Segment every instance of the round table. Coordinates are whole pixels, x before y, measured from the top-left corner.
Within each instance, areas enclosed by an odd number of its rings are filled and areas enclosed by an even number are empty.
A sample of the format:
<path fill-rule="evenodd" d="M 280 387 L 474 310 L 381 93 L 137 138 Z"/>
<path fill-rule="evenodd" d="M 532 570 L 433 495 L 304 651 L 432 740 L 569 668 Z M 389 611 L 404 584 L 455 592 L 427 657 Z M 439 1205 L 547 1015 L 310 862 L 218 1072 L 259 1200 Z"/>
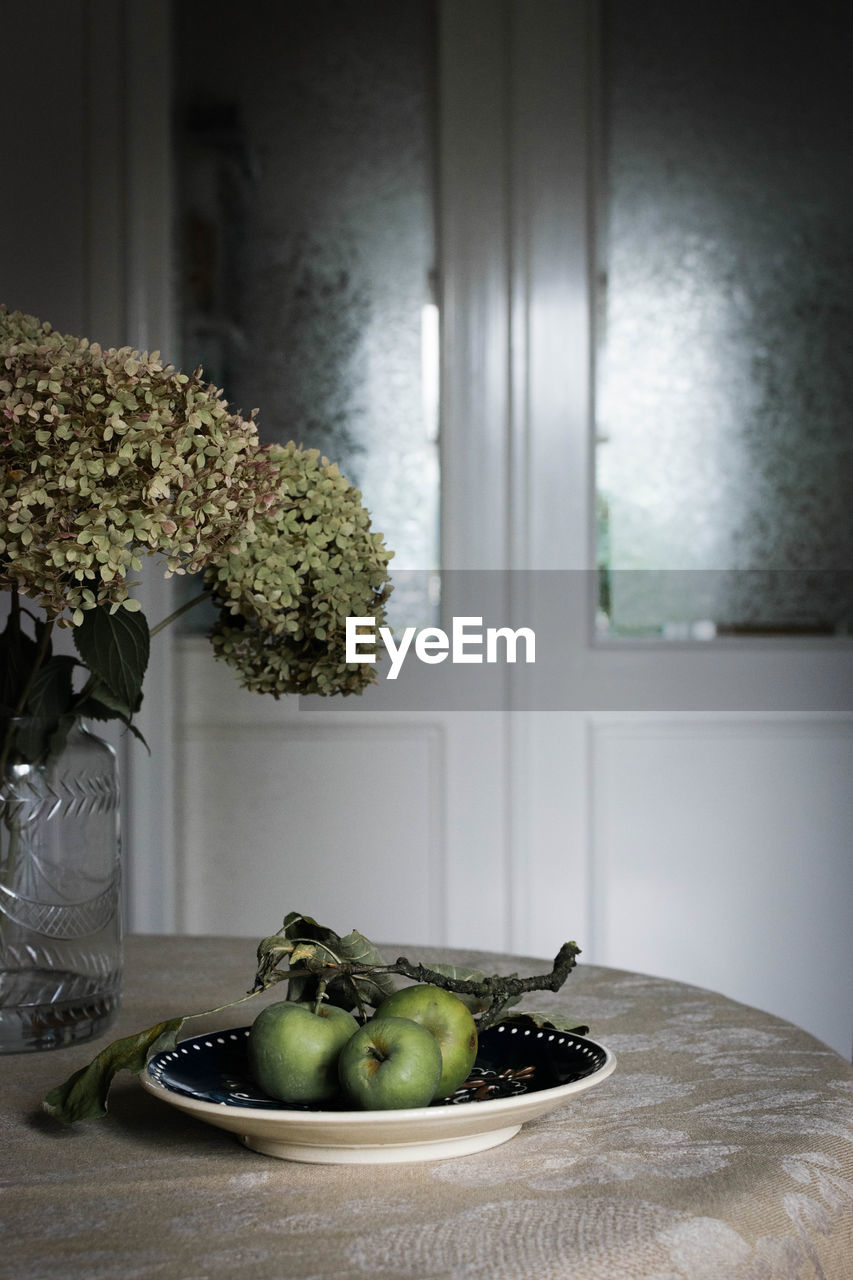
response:
<path fill-rule="evenodd" d="M 66 1280 L 160 1276 L 186 1280 L 219 1278 L 449 1280 L 849 1280 L 853 1272 L 853 1066 L 801 1029 L 703 989 L 640 974 L 580 964 L 558 994 L 526 996 L 523 1007 L 554 1011 L 589 1025 L 589 1036 L 616 1052 L 616 1073 L 489 1151 L 434 1162 L 386 1165 L 312 1165 L 280 1160 L 249 1151 L 230 1135 L 166 1106 L 128 1075 L 116 1078 L 106 1119 L 64 1128 L 40 1110 L 41 1097 L 109 1041 L 165 1018 L 210 1007 L 245 993 L 254 975 L 255 939 L 138 936 L 127 939 L 125 996 L 117 1024 L 100 1040 L 41 1054 L 0 1057 L 3 1146 L 0 1275 L 30 1280 L 57 1275 Z M 504 973 L 548 971 L 542 960 L 400 946 L 382 948 L 388 958 L 443 959 Z M 254 1015 L 252 1004 L 185 1027 L 185 1035 L 247 1023 Z M 283 997 L 282 988 L 259 999 Z"/>

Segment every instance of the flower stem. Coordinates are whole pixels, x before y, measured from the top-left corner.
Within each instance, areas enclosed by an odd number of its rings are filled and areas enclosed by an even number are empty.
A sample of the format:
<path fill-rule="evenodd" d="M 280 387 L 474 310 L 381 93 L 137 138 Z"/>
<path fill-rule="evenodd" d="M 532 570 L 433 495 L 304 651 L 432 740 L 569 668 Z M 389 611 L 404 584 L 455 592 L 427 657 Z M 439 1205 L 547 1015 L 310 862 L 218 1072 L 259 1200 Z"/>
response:
<path fill-rule="evenodd" d="M 49 618 L 45 623 L 38 646 L 35 658 L 29 671 L 17 704 L 14 714 L 19 715 L 23 714 L 36 676 L 39 671 L 50 648 L 52 631 L 54 626 L 54 618 Z M 20 607 L 16 611 L 16 620 L 18 628 L 20 627 Z M 17 591 L 13 596 L 17 598 Z"/>
<path fill-rule="evenodd" d="M 210 592 L 205 588 L 201 593 L 186 602 L 150 629 L 150 636 L 153 637 L 183 614 L 210 596 Z"/>
<path fill-rule="evenodd" d="M 54 619 L 50 618 L 45 624 L 32 665 L 29 671 L 17 703 L 6 723 L 5 730 L 0 748 L 0 779 L 2 779 L 8 760 L 14 731 L 13 718 L 23 714 L 36 676 L 42 665 L 47 654 L 50 650 L 51 636 L 54 625 Z M 17 589 L 12 588 L 10 624 L 13 630 L 20 635 L 21 608 Z"/>

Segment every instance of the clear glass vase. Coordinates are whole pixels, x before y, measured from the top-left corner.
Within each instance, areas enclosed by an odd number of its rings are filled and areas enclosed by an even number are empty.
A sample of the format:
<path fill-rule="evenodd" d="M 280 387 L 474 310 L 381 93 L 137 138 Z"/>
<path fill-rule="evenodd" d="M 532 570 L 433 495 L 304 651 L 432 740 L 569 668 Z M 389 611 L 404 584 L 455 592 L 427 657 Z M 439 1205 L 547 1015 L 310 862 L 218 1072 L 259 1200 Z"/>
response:
<path fill-rule="evenodd" d="M 50 1049 L 92 1037 L 108 1027 L 117 1012 L 121 980 L 121 944 L 119 794 L 115 751 L 79 721 L 54 723 L 23 718 L 0 718 L 0 1033 L 0 1053 Z"/>

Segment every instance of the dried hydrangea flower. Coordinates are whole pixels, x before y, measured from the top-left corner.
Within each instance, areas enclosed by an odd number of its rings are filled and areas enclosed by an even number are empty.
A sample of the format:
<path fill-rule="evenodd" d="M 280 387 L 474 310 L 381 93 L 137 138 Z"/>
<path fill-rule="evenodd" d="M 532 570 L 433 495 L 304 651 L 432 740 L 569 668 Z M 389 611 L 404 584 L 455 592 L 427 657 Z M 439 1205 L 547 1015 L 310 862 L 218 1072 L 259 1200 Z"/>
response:
<path fill-rule="evenodd" d="M 242 550 L 254 535 L 254 519 L 276 501 L 277 477 L 259 443 L 253 414 L 247 421 L 229 411 L 220 390 L 203 382 L 199 370 L 190 377 L 162 364 L 157 353 L 139 353 L 129 348 L 104 350 L 87 340 L 61 334 L 32 317 L 0 307 L 0 588 L 15 589 L 41 605 L 50 618 L 71 609 L 73 623 L 81 622 L 84 611 L 101 605 L 139 607 L 128 595 L 128 573 L 141 569 L 140 553 L 159 553 L 165 557 L 167 574 L 199 571 L 215 556 Z"/>
<path fill-rule="evenodd" d="M 279 495 L 272 511 L 255 522 L 255 539 L 242 549 L 208 566 L 204 579 L 221 611 L 210 637 L 217 655 L 235 668 L 244 687 L 276 696 L 292 693 L 358 693 L 376 679 L 371 665 L 345 663 L 345 620 L 347 616 L 374 616 L 381 625 L 390 589 L 387 567 L 391 556 L 380 534 L 371 531 L 370 517 L 362 502 L 362 496 L 318 450 L 305 450 L 292 444 L 268 447 L 267 453 L 279 476 Z"/>

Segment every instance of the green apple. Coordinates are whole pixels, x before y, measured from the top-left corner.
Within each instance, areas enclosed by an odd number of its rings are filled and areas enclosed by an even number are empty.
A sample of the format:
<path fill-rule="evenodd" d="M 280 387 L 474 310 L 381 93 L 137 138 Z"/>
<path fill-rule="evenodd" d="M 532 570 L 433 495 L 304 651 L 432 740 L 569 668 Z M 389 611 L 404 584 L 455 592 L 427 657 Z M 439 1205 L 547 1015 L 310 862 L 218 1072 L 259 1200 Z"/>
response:
<path fill-rule="evenodd" d="M 314 1104 L 328 1101 L 339 1095 L 337 1068 L 338 1058 L 344 1044 L 359 1030 L 359 1025 L 351 1014 L 336 1006 L 322 1003 L 315 1013 L 314 1003 L 282 1001 L 268 1005 L 253 1022 L 248 1038 L 248 1053 L 250 1073 L 255 1082 L 271 1096 L 290 1103 Z"/>
<path fill-rule="evenodd" d="M 442 1071 L 435 1097 L 446 1098 L 467 1079 L 476 1057 L 478 1044 L 477 1028 L 472 1014 L 465 1004 L 450 991 L 428 984 L 418 984 L 400 989 L 384 1000 L 375 1012 L 377 1017 L 402 1017 L 412 1019 L 427 1029 L 438 1043 L 442 1058 Z"/>
<path fill-rule="evenodd" d="M 424 1027 L 409 1019 L 400 1017 L 373 1017 L 343 1046 L 338 1063 L 339 1079 L 344 1092 L 351 1102 L 362 1109 L 379 1110 L 427 1106 L 433 1099 L 442 1071 L 441 1052 L 435 1039 Z"/>

